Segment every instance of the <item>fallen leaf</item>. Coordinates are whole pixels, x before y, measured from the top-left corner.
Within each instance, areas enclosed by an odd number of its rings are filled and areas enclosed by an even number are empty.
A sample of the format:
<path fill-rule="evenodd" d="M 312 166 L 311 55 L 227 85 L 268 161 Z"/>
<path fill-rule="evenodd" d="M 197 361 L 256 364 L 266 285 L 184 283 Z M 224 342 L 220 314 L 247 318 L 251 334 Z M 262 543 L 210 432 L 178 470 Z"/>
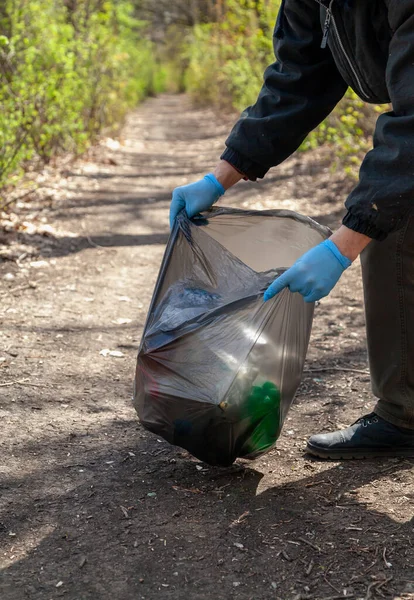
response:
<path fill-rule="evenodd" d="M 105 348 L 107 349 L 102 349 L 99 354 L 105 357 L 109 356 L 117 358 L 122 358 L 126 355 L 125 354 L 119 351 L 113 350 L 115 351 L 110 351 L 112 350 Z"/>
<path fill-rule="evenodd" d="M 102 140 L 101 144 L 112 150 L 119 150 L 121 147 L 121 145 L 119 141 L 111 138 L 104 138 L 106 139 Z"/>
<path fill-rule="evenodd" d="M 172 490 L 173 489 L 176 491 L 182 491 L 197 494 L 203 493 L 197 488 L 182 488 L 178 486 L 172 486 Z"/>
<path fill-rule="evenodd" d="M 126 318 L 119 318 L 111 322 L 114 324 L 121 325 L 128 324 L 132 322 L 132 319 Z"/>
<path fill-rule="evenodd" d="M 44 261 L 40 260 L 42 261 L 36 261 L 29 263 L 30 267 L 35 268 L 41 268 L 48 267 L 50 266 L 48 262 Z"/>

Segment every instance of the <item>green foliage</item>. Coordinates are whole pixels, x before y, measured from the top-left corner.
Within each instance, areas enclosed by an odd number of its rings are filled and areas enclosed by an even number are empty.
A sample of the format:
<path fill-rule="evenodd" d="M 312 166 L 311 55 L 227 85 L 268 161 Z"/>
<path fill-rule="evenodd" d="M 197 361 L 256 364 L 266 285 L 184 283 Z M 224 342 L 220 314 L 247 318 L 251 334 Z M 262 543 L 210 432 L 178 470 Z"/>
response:
<path fill-rule="evenodd" d="M 188 37 L 185 52 L 188 65 L 185 78 L 186 88 L 197 103 L 213 103 L 222 107 L 232 107 L 241 110 L 254 101 L 262 82 L 264 69 L 270 62 L 272 55 L 272 31 L 281 0 L 270 3 L 265 0 L 227 0 L 225 12 L 219 22 L 197 25 Z"/>
<path fill-rule="evenodd" d="M 378 114 L 383 112 L 383 107 L 368 105 L 361 100 L 352 90 L 348 89 L 345 97 L 326 120 L 315 130 L 310 134 L 302 145 L 301 150 L 313 149 L 324 144 L 332 145 L 336 153 L 333 163 L 333 169 L 341 165 L 349 175 L 356 177 L 362 156 L 368 152 L 372 145 L 371 136 Z"/>
<path fill-rule="evenodd" d="M 78 0 L 75 4 L 59 0 L 6 0 L 0 15 L 0 186 L 11 181 L 26 160 L 37 157 L 46 162 L 61 151 L 81 153 L 103 129 L 116 127 L 122 120 L 127 110 L 149 93 L 160 91 L 163 82 L 153 75 L 157 72 L 152 45 L 145 37 L 144 24 L 134 18 L 133 5 L 125 1 Z M 67 8 L 71 4 L 76 8 Z"/>
<path fill-rule="evenodd" d="M 254 103 L 263 81 L 263 73 L 267 65 L 274 61 L 272 42 L 272 32 L 280 4 L 280 0 L 271 3 L 265 0 L 226 0 L 222 13 L 216 22 L 196 25 L 187 36 L 179 55 L 181 63 L 186 65 L 184 78 L 185 88 L 197 104 L 213 104 L 220 108 L 233 108 L 240 110 Z M 334 166 L 341 164 L 346 171 L 354 175 L 361 158 L 371 145 L 371 135 L 378 112 L 382 112 L 382 107 L 367 106 L 350 89 L 346 96 L 327 120 L 311 133 L 302 145 L 301 150 L 311 149 L 323 144 L 329 144 L 333 146 L 336 159 Z"/>

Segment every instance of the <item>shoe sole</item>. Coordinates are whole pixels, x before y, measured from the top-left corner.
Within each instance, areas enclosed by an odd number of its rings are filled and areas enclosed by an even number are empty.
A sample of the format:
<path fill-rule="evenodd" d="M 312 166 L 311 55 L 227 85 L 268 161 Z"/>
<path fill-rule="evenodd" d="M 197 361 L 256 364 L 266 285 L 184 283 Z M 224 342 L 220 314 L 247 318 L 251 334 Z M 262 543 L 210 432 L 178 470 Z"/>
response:
<path fill-rule="evenodd" d="M 391 449 L 387 448 L 374 450 L 363 449 L 359 450 L 354 449 L 330 450 L 317 447 L 308 443 L 306 449 L 306 453 L 321 459 L 340 460 L 358 460 L 374 458 L 397 458 L 401 457 L 410 458 L 414 458 L 414 448 L 402 449 Z"/>

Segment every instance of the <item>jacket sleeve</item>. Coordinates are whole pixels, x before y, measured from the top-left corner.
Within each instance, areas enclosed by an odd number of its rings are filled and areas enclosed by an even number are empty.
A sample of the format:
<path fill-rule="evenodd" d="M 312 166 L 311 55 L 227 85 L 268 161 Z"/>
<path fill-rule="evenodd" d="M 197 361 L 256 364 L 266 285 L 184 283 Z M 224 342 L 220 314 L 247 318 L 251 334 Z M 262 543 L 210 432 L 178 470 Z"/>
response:
<path fill-rule="evenodd" d="M 227 148 L 221 157 L 252 180 L 263 177 L 270 168 L 281 163 L 297 149 L 310 131 L 314 129 L 333 109 L 346 92 L 347 86 L 337 70 L 330 49 L 321 49 L 322 35 L 319 4 L 314 0 L 285 0 L 284 5 L 279 14 L 276 32 L 273 37 L 275 54 L 278 60 L 266 69 L 263 86 L 255 104 L 244 111 L 226 141 Z"/>
<path fill-rule="evenodd" d="M 393 110 L 379 117 L 375 130 L 373 150 L 368 153 L 361 166 L 359 184 L 351 193 L 346 202 L 347 212 L 343 222 L 349 228 L 381 241 L 390 233 L 400 228 L 408 214 L 414 209 L 414 0 L 394 0 L 389 7 L 389 20 L 393 34 L 390 46 L 386 75 L 386 80 Z"/>

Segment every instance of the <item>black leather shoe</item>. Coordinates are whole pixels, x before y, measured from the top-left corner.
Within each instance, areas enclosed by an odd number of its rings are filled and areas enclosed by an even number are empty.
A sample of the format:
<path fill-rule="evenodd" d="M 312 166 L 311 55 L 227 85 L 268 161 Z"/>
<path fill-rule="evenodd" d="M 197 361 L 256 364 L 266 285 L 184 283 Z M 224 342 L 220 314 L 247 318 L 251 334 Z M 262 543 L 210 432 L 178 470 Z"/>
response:
<path fill-rule="evenodd" d="M 314 456 L 325 459 L 357 459 L 379 457 L 414 457 L 414 430 L 398 427 L 386 421 L 374 413 L 359 418 L 353 425 L 345 429 L 331 433 L 314 435 L 308 441 L 306 452 Z"/>

